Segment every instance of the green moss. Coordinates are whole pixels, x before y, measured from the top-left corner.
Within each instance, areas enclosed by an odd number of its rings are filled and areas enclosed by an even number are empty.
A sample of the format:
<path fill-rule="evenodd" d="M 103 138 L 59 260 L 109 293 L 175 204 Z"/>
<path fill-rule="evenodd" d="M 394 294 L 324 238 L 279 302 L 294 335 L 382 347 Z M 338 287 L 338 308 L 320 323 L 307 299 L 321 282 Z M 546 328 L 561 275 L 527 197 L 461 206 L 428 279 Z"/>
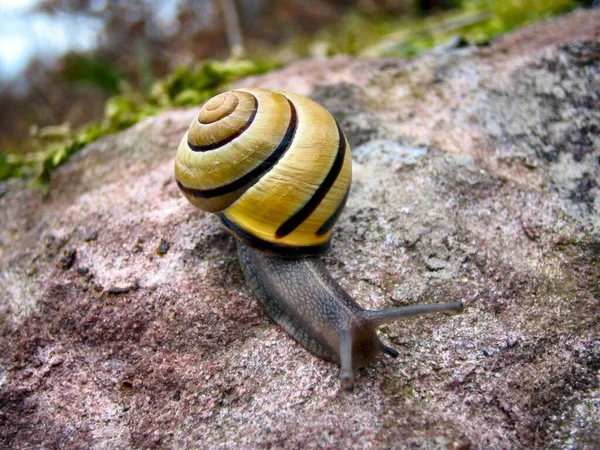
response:
<path fill-rule="evenodd" d="M 25 155 L 19 155 L 11 153 L 0 153 L 0 181 L 10 178 L 28 178 L 30 186 L 47 192 L 52 171 L 69 160 L 71 156 L 86 145 L 102 136 L 130 127 L 143 119 L 172 107 L 197 105 L 225 88 L 228 83 L 241 77 L 263 73 L 278 67 L 277 63 L 270 61 L 237 60 L 223 62 L 207 61 L 194 68 L 179 68 L 173 74 L 154 84 L 149 94 L 145 96 L 138 92 L 127 92 L 110 98 L 105 105 L 104 117 L 100 121 L 92 123 L 75 130 L 65 125 L 42 128 L 35 133 L 34 139 L 40 151 Z"/>
<path fill-rule="evenodd" d="M 320 33 L 317 39 L 330 55 L 340 53 L 369 57 L 395 56 L 400 57 L 409 57 L 453 39 L 470 44 L 479 45 L 485 44 L 498 35 L 508 32 L 526 24 L 569 11 L 579 6 L 580 2 L 573 0 L 474 0 L 463 1 L 461 7 L 426 17 L 406 15 L 399 17 L 376 17 L 355 13 L 348 14 L 334 26 Z M 314 41 L 295 40 L 292 46 L 301 55 L 308 55 L 314 47 Z"/>
<path fill-rule="evenodd" d="M 64 56 L 62 64 L 63 66 L 61 73 L 63 79 L 68 82 L 78 84 L 98 87 L 103 90 L 112 94 L 116 94 L 121 92 L 121 81 L 124 76 L 123 71 L 117 67 L 114 63 L 101 55 L 71 52 Z"/>
<path fill-rule="evenodd" d="M 21 178 L 26 176 L 30 170 L 30 163 L 23 157 L 16 154 L 4 153 L 0 153 L 0 180 L 4 180 L 11 177 L 16 177 Z"/>
<path fill-rule="evenodd" d="M 407 400 L 415 397 L 414 381 L 409 378 L 400 377 L 396 375 L 388 375 L 383 378 L 382 387 L 382 392 L 397 406 L 403 403 Z"/>
<path fill-rule="evenodd" d="M 0 152 L 0 181 L 12 177 L 29 179 L 31 185 L 46 190 L 52 171 L 66 161 L 84 146 L 103 135 L 124 129 L 147 117 L 172 107 L 198 105 L 218 92 L 224 90 L 229 82 L 245 76 L 264 73 L 279 66 L 274 61 L 232 60 L 224 62 L 208 61 L 191 68 L 180 68 L 164 79 L 154 83 L 148 94 L 126 90 L 118 69 L 97 56 L 68 55 L 64 76 L 69 80 L 96 85 L 110 92 L 119 93 L 107 102 L 103 119 L 74 131 L 67 126 L 43 128 L 35 136 L 40 152 L 23 156 Z M 316 39 L 297 38 L 285 44 L 284 49 L 292 49 L 300 56 L 308 55 L 317 47 L 331 55 L 340 53 L 371 57 L 389 56 L 410 57 L 455 38 L 458 43 L 482 45 L 496 36 L 526 24 L 574 9 L 580 2 L 573 0 L 464 0 L 461 7 L 423 18 L 419 16 L 391 17 L 376 17 L 355 13 L 347 14 L 334 26 L 318 34 Z"/>

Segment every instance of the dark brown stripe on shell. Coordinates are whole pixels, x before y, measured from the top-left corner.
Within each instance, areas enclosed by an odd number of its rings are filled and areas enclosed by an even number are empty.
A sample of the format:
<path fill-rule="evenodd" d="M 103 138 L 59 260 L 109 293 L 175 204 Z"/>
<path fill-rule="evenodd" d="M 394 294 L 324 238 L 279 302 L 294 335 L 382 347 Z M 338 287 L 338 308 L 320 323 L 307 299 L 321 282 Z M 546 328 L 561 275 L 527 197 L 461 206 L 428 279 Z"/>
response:
<path fill-rule="evenodd" d="M 233 234 L 251 248 L 262 252 L 290 256 L 301 256 L 318 255 L 323 253 L 330 248 L 330 240 L 324 243 L 319 245 L 301 247 L 297 247 L 272 243 L 259 238 L 249 233 L 229 219 L 222 213 L 217 214 L 226 228 Z"/>
<path fill-rule="evenodd" d="M 197 152 L 203 152 L 207 151 L 214 150 L 223 146 L 232 141 L 238 137 L 243 133 L 250 127 L 256 116 L 258 109 L 258 100 L 253 94 L 252 96 L 254 103 L 253 109 L 251 115 L 244 125 L 241 127 L 231 135 L 219 141 L 213 143 L 202 145 L 196 145 L 191 143 L 188 138 L 187 143 L 191 150 Z"/>
<path fill-rule="evenodd" d="M 316 235 L 321 236 L 329 232 L 336 222 L 345 206 L 348 198 L 349 192 L 349 187 L 342 200 L 334 212 L 322 226 L 317 230 Z"/>
<path fill-rule="evenodd" d="M 297 211 L 277 229 L 276 234 L 277 239 L 287 236 L 309 217 L 318 206 L 334 184 L 342 168 L 344 162 L 346 147 L 346 140 L 339 126 L 336 121 L 339 135 L 339 144 L 337 153 L 329 172 L 321 184 L 310 199 Z"/>
<path fill-rule="evenodd" d="M 296 109 L 288 98 L 289 107 L 290 105 L 291 116 L 289 124 L 285 134 L 282 140 L 275 150 L 258 166 L 248 173 L 228 184 L 212 189 L 202 190 L 189 188 L 183 185 L 180 181 L 176 179 L 178 187 L 188 195 L 199 198 L 213 198 L 233 192 L 247 185 L 253 185 L 260 180 L 261 177 L 273 168 L 290 147 L 296 132 L 298 123 Z"/>

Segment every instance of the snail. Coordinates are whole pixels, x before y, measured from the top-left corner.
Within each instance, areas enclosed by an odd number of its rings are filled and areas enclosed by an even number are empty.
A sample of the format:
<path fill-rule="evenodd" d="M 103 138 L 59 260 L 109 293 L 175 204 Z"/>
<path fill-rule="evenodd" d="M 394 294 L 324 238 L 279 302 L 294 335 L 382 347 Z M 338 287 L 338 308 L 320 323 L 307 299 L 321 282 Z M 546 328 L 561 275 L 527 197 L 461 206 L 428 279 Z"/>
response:
<path fill-rule="evenodd" d="M 366 366 L 381 352 L 396 358 L 399 352 L 381 342 L 376 332 L 377 327 L 403 317 L 437 312 L 456 313 L 462 311 L 462 303 L 418 305 L 377 311 L 364 309 L 333 279 L 318 256 L 329 248 L 333 226 L 344 208 L 351 184 L 351 158 L 349 145 L 338 123 L 326 109 L 308 98 L 297 94 L 259 89 L 238 89 L 217 95 L 204 104 L 180 143 L 175 157 L 175 180 L 181 192 L 194 206 L 217 214 L 227 231 L 237 239 L 238 259 L 248 284 L 270 318 L 302 345 L 318 357 L 339 364 L 342 389 L 353 390 L 356 369 Z"/>

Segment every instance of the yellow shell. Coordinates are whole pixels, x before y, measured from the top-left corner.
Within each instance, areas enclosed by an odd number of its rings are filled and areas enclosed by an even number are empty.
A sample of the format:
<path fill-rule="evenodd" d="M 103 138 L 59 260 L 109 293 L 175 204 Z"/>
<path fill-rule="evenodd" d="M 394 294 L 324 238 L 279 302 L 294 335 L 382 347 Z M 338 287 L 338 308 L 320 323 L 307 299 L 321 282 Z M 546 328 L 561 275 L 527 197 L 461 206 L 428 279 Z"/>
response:
<path fill-rule="evenodd" d="M 313 254 L 322 252 L 328 248 L 333 226 L 345 204 L 351 181 L 351 158 L 349 145 L 333 116 L 324 108 L 308 98 L 297 94 L 259 89 L 241 89 L 219 94 L 205 103 L 180 143 L 175 160 L 175 178 L 180 189 L 191 203 L 204 210 L 217 213 L 228 230 L 252 247 L 263 251 L 287 254 Z"/>

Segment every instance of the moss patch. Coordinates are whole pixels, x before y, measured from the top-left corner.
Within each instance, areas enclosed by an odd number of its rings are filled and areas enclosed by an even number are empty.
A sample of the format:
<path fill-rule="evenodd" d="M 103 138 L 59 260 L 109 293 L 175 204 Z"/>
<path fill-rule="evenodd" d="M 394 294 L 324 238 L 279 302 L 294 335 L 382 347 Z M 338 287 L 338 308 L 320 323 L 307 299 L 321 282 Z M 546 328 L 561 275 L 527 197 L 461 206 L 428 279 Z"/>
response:
<path fill-rule="evenodd" d="M 297 56 L 305 56 L 315 52 L 316 47 L 330 55 L 341 53 L 369 57 L 393 56 L 408 57 L 442 44 L 453 46 L 468 44 L 483 45 L 494 37 L 523 25 L 571 10 L 583 3 L 573 0 L 536 0 L 532 1 L 510 0 L 472 0 L 462 2 L 462 7 L 425 17 L 374 17 L 356 13 L 349 13 L 337 23 L 309 40 L 297 38 L 283 45 L 281 50 L 293 49 Z M 47 192 L 51 173 L 87 144 L 106 134 L 114 133 L 169 108 L 198 105 L 218 92 L 224 90 L 229 82 L 246 76 L 264 73 L 281 65 L 273 60 L 231 60 L 223 62 L 206 61 L 193 68 L 180 68 L 166 78 L 155 83 L 147 95 L 133 90 L 113 97 L 105 104 L 104 118 L 75 130 L 65 125 L 42 128 L 33 135 L 38 152 L 25 155 L 0 152 L 0 181 L 10 178 L 27 178 L 30 185 Z M 91 72 L 109 83 L 112 91 L 116 91 L 118 82 L 115 73 L 100 68 L 85 59 L 72 57 L 69 74 L 71 79 L 78 80 Z"/>
<path fill-rule="evenodd" d="M 495 37 L 524 25 L 573 10 L 583 3 L 575 0 L 535 0 L 531 1 L 515 0 L 472 0 L 459 2 L 463 5 L 457 8 L 425 17 L 407 15 L 375 18 L 371 16 L 355 12 L 347 15 L 336 25 L 321 32 L 315 41 L 298 38 L 293 40 L 290 46 L 301 55 L 309 55 L 317 49 L 330 55 L 342 53 L 366 57 L 377 57 L 388 56 L 409 57 L 439 45 L 480 45 L 485 44 Z"/>
<path fill-rule="evenodd" d="M 199 104 L 221 90 L 226 89 L 227 84 L 241 77 L 263 73 L 278 67 L 277 63 L 270 61 L 238 60 L 225 62 L 207 61 L 194 68 L 181 68 L 153 86 L 149 95 L 145 96 L 138 92 L 129 92 L 110 98 L 105 107 L 104 117 L 100 121 L 91 123 L 78 129 L 71 129 L 68 125 L 45 127 L 35 132 L 33 137 L 40 152 L 23 155 L 11 153 L 0 153 L 0 181 L 10 178 L 27 178 L 31 187 L 38 188 L 47 193 L 51 174 L 54 169 L 68 161 L 71 156 L 89 143 L 104 135 L 119 131 L 135 124 L 141 120 L 172 107 L 191 106 Z"/>

